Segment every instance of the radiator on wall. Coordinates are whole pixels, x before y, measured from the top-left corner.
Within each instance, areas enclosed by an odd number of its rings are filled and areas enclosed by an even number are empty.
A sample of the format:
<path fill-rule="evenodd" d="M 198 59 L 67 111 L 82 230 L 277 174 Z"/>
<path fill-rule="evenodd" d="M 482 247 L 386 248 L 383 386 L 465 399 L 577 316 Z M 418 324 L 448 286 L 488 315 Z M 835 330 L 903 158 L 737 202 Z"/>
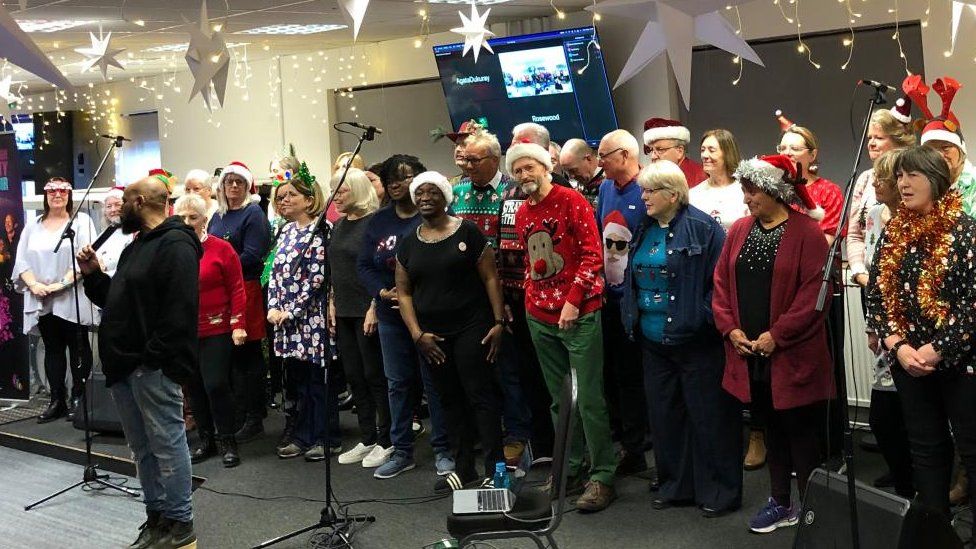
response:
<path fill-rule="evenodd" d="M 869 407 L 870 401 L 874 359 L 873 354 L 868 347 L 865 331 L 865 324 L 861 300 L 861 292 L 859 287 L 848 285 L 845 289 L 845 330 L 844 353 L 845 370 L 848 395 L 848 404 L 861 407 Z M 845 269 L 844 274 L 844 280 L 850 280 L 849 271 Z"/>

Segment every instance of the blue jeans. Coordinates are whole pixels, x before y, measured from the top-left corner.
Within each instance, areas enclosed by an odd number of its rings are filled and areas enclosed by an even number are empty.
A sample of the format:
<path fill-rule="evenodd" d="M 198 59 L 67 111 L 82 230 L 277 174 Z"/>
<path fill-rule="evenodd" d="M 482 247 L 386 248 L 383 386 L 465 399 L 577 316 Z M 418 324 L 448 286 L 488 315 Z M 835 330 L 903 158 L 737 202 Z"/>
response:
<path fill-rule="evenodd" d="M 411 388 L 419 369 L 430 412 L 430 420 L 432 431 L 430 442 L 435 454 L 449 451 L 446 422 L 440 400 L 431 380 L 428 368 L 421 365 L 418 352 L 408 330 L 404 324 L 380 321 L 378 327 L 385 372 L 387 378 L 391 418 L 390 439 L 396 451 L 412 456 L 414 437 L 412 429 L 413 407 L 414 403 L 411 397 Z"/>
<path fill-rule="evenodd" d="M 522 364 L 516 340 L 513 334 L 506 333 L 503 338 L 500 352 L 496 364 L 495 370 L 501 390 L 503 399 L 503 418 L 506 438 L 506 442 L 516 441 L 527 442 L 531 440 L 532 432 L 531 428 L 532 414 L 524 395 L 519 375 L 520 368 Z"/>
<path fill-rule="evenodd" d="M 140 367 L 123 380 L 115 383 L 110 388 L 120 416 L 126 438 L 133 455 L 142 489 L 145 504 L 148 511 L 161 512 L 164 517 L 183 522 L 192 521 L 191 494 L 191 468 L 183 415 L 183 395 L 179 384 L 166 377 L 160 370 L 152 370 Z"/>

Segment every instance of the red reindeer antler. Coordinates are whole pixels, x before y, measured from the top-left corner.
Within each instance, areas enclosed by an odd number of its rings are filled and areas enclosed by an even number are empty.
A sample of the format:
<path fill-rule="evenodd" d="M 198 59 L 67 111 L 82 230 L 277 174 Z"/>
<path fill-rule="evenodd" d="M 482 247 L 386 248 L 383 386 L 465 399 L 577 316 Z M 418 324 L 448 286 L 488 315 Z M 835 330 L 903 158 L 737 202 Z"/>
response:
<path fill-rule="evenodd" d="M 925 120 L 930 120 L 934 118 L 927 104 L 927 96 L 929 89 L 920 75 L 910 75 L 903 80 L 902 88 L 904 93 L 912 100 L 922 113 Z"/>
<path fill-rule="evenodd" d="M 942 110 L 940 117 L 958 127 L 959 123 L 951 109 L 951 105 L 955 95 L 962 86 L 959 82 L 950 77 L 944 77 L 936 80 L 931 88 L 939 95 L 942 101 Z"/>

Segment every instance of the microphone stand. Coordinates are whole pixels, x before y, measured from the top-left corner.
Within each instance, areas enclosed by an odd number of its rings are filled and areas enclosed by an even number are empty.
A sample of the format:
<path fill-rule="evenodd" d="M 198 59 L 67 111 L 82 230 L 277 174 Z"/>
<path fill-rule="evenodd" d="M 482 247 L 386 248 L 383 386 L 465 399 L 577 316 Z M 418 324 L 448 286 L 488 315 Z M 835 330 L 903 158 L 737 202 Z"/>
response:
<path fill-rule="evenodd" d="M 263 549 L 310 531 L 321 529 L 330 529 L 331 533 L 323 547 L 333 547 L 332 538 L 338 538 L 342 544 L 337 546 L 352 549 L 351 540 L 348 533 L 349 527 L 355 523 L 372 523 L 376 521 L 376 517 L 369 515 L 339 515 L 334 505 L 333 497 L 331 464 L 332 458 L 330 450 L 326 443 L 325 470 L 326 483 L 325 490 L 325 502 L 317 522 L 286 534 L 267 540 L 257 545 L 252 549 Z M 340 180 L 328 198 L 323 210 L 314 223 L 304 252 L 295 261 L 295 265 L 290 272 L 297 273 L 311 258 L 311 244 L 317 233 L 322 235 L 323 247 L 327 248 L 331 233 L 326 217 L 328 211 L 337 193 L 344 183 L 353 159 L 360 151 L 364 141 L 372 141 L 375 137 L 375 128 L 370 127 L 364 130 L 350 158 L 346 163 Z M 325 338 L 321 338 L 319 343 L 322 369 L 324 377 L 324 387 L 327 401 L 331 398 L 329 378 L 330 363 L 327 353 Z M 323 314 L 328 315 L 327 300 L 329 293 L 329 282 L 327 279 L 321 290 L 320 298 L 323 305 Z M 327 416 L 326 427 L 327 437 L 331 426 Z"/>
<path fill-rule="evenodd" d="M 824 309 L 827 293 L 838 255 L 841 239 L 851 207 L 854 187 L 870 124 L 871 116 L 876 106 L 887 104 L 883 88 L 874 87 L 874 93 L 869 101 L 861 135 L 851 174 L 846 189 L 838 226 L 824 262 L 823 276 L 815 310 L 821 313 Z M 847 479 L 847 490 L 852 548 L 859 549 L 860 543 L 853 452 L 853 432 L 849 416 L 846 376 L 840 376 L 839 396 L 844 427 L 843 438 L 843 457 Z M 837 292 L 843 295 L 843 282 Z"/>
<path fill-rule="evenodd" d="M 29 511 L 46 502 L 77 487 L 93 485 L 99 490 L 109 488 L 133 497 L 139 497 L 139 491 L 110 482 L 108 473 L 98 473 L 98 465 L 94 463 L 92 451 L 92 435 L 90 427 L 89 401 L 87 387 L 89 378 L 74 381 L 81 384 L 82 396 L 80 401 L 84 420 L 86 465 L 81 480 L 25 507 L 24 511 Z M 97 180 L 106 161 L 116 147 L 122 147 L 123 137 L 115 137 L 113 145 L 107 150 L 91 179 L 81 201 L 74 210 L 54 250 L 55 255 L 66 240 L 70 246 L 73 280 L 72 289 L 77 323 L 76 342 L 78 351 L 75 355 L 75 372 L 79 369 L 86 331 L 81 325 L 79 289 L 80 279 L 75 261 L 76 251 L 74 243 L 75 233 L 73 225 L 94 184 Z"/>

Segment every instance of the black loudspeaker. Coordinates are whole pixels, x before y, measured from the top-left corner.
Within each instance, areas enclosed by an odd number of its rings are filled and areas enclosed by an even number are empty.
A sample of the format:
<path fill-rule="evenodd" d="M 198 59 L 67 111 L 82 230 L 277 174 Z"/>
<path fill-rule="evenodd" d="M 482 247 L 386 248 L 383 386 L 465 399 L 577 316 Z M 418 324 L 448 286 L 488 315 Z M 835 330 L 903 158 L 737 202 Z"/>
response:
<path fill-rule="evenodd" d="M 859 482 L 855 481 L 860 544 L 861 549 L 962 549 L 962 543 L 952 528 L 938 512 Z M 793 549 L 843 549 L 852 547 L 846 476 L 816 468 L 809 480 Z"/>
<path fill-rule="evenodd" d="M 123 429 L 116 405 L 105 383 L 105 377 L 100 367 L 95 367 L 86 388 L 86 395 L 87 403 L 82 404 L 89 406 L 89 413 L 90 429 L 94 432 L 123 435 Z M 83 410 L 79 409 L 74 416 L 73 425 L 76 429 L 85 430 Z"/>

